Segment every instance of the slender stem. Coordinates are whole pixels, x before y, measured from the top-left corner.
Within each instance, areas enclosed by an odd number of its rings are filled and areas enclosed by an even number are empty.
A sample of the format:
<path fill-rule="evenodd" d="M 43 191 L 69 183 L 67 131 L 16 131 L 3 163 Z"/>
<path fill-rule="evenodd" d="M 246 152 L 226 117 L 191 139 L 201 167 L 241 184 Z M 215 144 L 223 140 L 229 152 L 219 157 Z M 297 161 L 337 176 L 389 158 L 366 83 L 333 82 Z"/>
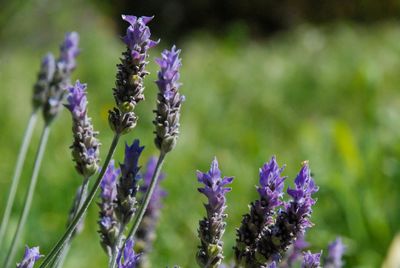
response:
<path fill-rule="evenodd" d="M 3 243 L 3 239 L 7 228 L 10 216 L 14 202 L 16 193 L 20 179 L 22 170 L 32 135 L 37 119 L 37 110 L 34 110 L 31 114 L 28 123 L 27 127 L 25 131 L 22 144 L 20 148 L 15 168 L 10 187 L 6 207 L 3 216 L 0 229 L 0 248 Z"/>
<path fill-rule="evenodd" d="M 109 265 L 109 268 L 115 268 L 117 264 L 116 262 L 119 251 L 121 247 L 121 242 L 122 240 L 125 227 L 125 224 L 121 222 L 118 235 L 113 247 L 112 252 L 112 254 Z"/>
<path fill-rule="evenodd" d="M 72 217 L 68 220 L 67 227 L 69 226 L 70 222 L 76 215 L 78 211 L 82 206 L 83 205 L 83 201 L 86 199 L 87 195 L 88 186 L 89 178 L 85 178 L 82 183 L 78 197 L 77 204 L 73 212 Z M 56 268 L 57 267 L 62 267 L 65 261 L 65 259 L 69 251 L 71 243 L 72 237 L 73 239 L 73 233 L 69 238 L 67 243 L 66 244 L 59 252 L 56 257 L 54 263 Z M 75 206 L 75 204 L 72 205 Z"/>
<path fill-rule="evenodd" d="M 161 151 L 159 156 L 155 170 L 153 174 L 151 182 L 149 187 L 143 199 L 143 202 L 139 208 L 139 210 L 132 227 L 129 232 L 126 240 L 133 237 L 135 234 L 142 220 L 152 195 L 157 184 L 158 179 L 164 160 L 166 153 L 165 153 Z"/>
<path fill-rule="evenodd" d="M 74 218 L 64 234 L 61 238 L 46 257 L 40 267 L 41 268 L 47 267 L 60 250 L 64 247 L 69 237 L 75 229 L 77 225 L 78 225 L 84 214 L 93 200 L 96 193 L 100 185 L 102 179 L 106 171 L 108 165 L 112 157 L 118 143 L 120 136 L 119 134 L 115 134 L 107 156 L 95 183 L 92 188 L 92 189 L 75 218 Z"/>
<path fill-rule="evenodd" d="M 46 124 L 43 129 L 42 134 L 40 140 L 39 147 L 35 159 L 33 171 L 28 190 L 25 197 L 24 206 L 20 216 L 17 228 L 13 238 L 11 246 L 9 250 L 6 258 L 4 267 L 8 268 L 11 267 L 17 250 L 18 243 L 27 219 L 31 206 L 33 197 L 42 160 L 45 150 L 50 130 L 50 126 Z"/>

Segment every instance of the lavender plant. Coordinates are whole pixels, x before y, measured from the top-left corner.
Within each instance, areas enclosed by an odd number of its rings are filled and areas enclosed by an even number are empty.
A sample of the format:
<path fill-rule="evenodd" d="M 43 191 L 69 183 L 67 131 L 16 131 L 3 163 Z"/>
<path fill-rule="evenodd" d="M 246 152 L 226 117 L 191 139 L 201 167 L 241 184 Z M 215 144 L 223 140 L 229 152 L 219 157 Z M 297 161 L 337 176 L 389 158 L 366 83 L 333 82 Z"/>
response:
<path fill-rule="evenodd" d="M 10 247 L 4 263 L 4 267 L 10 267 L 13 261 L 19 241 L 20 236 L 28 216 L 32 201 L 42 160 L 46 146 L 50 130 L 51 123 L 57 115 L 60 109 L 66 86 L 69 84 L 71 74 L 76 66 L 76 58 L 79 53 L 78 45 L 79 37 L 77 33 L 74 32 L 66 34 L 65 39 L 60 48 L 60 58 L 55 62 L 53 57 L 49 55 L 43 60 L 41 71 L 34 89 L 33 104 L 35 111 L 42 106 L 45 123 L 40 140 L 29 185 L 25 196 L 24 205 L 20 215 L 18 224 Z M 14 198 L 13 188 L 10 197 Z M 10 200 L 11 207 L 13 200 Z M 5 216 L 9 218 L 9 214 Z"/>
<path fill-rule="evenodd" d="M 39 251 L 39 247 L 36 247 L 30 248 L 27 246 L 26 245 L 24 256 L 22 261 L 15 266 L 18 268 L 33 268 L 34 265 L 36 261 L 38 261 L 44 255 L 41 255 Z"/>
<path fill-rule="evenodd" d="M 199 223 L 198 235 L 201 243 L 196 258 L 200 267 L 218 267 L 221 263 L 223 259 L 223 246 L 222 237 L 224 233 L 226 224 L 224 220 L 227 216 L 224 212 L 226 208 L 226 201 L 225 194 L 232 189 L 225 186 L 229 184 L 233 181 L 233 177 L 227 177 L 221 178 L 221 173 L 218 167 L 217 159 L 216 158 L 212 161 L 210 169 L 207 173 L 197 172 L 197 177 L 199 182 L 204 184 L 204 188 L 198 188 L 198 191 L 206 196 L 208 200 L 208 204 L 204 204 L 208 215 Z"/>

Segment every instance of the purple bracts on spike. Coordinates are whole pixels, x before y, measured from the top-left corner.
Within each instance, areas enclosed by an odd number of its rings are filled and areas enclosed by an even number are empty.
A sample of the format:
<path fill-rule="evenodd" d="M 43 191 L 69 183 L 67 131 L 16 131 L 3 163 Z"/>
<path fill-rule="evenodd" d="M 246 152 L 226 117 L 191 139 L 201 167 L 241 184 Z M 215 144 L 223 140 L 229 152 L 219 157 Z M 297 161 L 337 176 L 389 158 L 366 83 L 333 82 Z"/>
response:
<path fill-rule="evenodd" d="M 134 268 L 138 267 L 138 265 L 140 258 L 140 254 L 136 254 L 133 248 L 134 248 L 134 242 L 132 239 L 128 239 L 125 244 L 125 246 L 122 253 L 120 251 L 117 260 L 118 268 Z"/>
<path fill-rule="evenodd" d="M 34 265 L 36 261 L 40 259 L 44 255 L 40 255 L 39 251 L 39 247 L 36 247 L 30 248 L 27 246 L 26 246 L 24 255 L 23 260 L 19 263 L 18 263 L 16 267 L 19 268 L 33 268 Z"/>
<path fill-rule="evenodd" d="M 114 97 L 117 105 L 114 109 L 109 111 L 109 123 L 113 131 L 119 134 L 124 134 L 128 132 L 136 126 L 137 118 L 133 111 L 135 107 L 140 101 L 144 100 L 144 77 L 149 74 L 145 68 L 147 64 L 148 50 L 153 47 L 158 43 L 150 39 L 151 34 L 149 27 L 146 25 L 153 17 L 138 17 L 126 15 L 122 15 L 122 19 L 128 22 L 131 25 L 127 28 L 126 35 L 122 38 L 128 49 L 122 54 L 121 63 L 117 65 L 118 70 L 116 76 L 115 88 L 113 90 Z"/>
<path fill-rule="evenodd" d="M 298 237 L 303 235 L 306 229 L 312 226 L 310 219 L 312 211 L 312 207 L 315 203 L 315 201 L 311 195 L 318 191 L 318 187 L 315 184 L 310 174 L 310 170 L 306 161 L 300 171 L 295 180 L 295 189 L 288 188 L 287 192 L 292 198 L 292 200 L 284 204 L 284 209 L 280 211 L 276 219 L 276 223 L 272 226 L 263 230 L 257 249 L 256 260 L 260 263 L 264 263 L 269 260 L 280 260 L 283 254 L 287 249 Z"/>
<path fill-rule="evenodd" d="M 320 267 L 320 258 L 322 253 L 317 253 L 313 254 L 309 251 L 308 250 L 305 254 L 304 252 L 303 261 L 301 267 L 302 268 L 316 268 Z"/>
<path fill-rule="evenodd" d="M 225 187 L 232 182 L 233 177 L 227 177 L 221 178 L 221 173 L 218 167 L 217 159 L 216 158 L 212 161 L 210 170 L 207 173 L 197 172 L 197 178 L 200 183 L 204 184 L 204 188 L 198 188 L 198 191 L 206 196 L 208 200 L 208 204 L 204 204 L 208 215 L 204 219 L 199 222 L 198 236 L 199 236 L 201 243 L 197 256 L 197 261 L 200 267 L 218 267 L 221 263 L 223 259 L 223 243 L 222 238 L 225 228 L 226 222 L 223 220 L 228 216 L 224 213 L 226 206 L 226 201 L 225 194 L 231 190 L 231 188 Z"/>
<path fill-rule="evenodd" d="M 118 219 L 124 224 L 129 222 L 136 211 L 136 207 L 137 201 L 136 195 L 139 187 L 138 182 L 140 178 L 138 162 L 140 156 L 145 146 L 139 146 L 139 140 L 135 139 L 130 147 L 127 143 L 125 149 L 125 154 L 124 163 L 120 165 L 121 171 L 121 175 L 120 179 L 117 184 L 117 206 L 116 210 Z"/>
<path fill-rule="evenodd" d="M 60 56 L 56 63 L 56 68 L 53 77 L 52 81 L 50 83 L 48 92 L 46 94 L 46 100 L 44 105 L 43 110 L 44 117 L 47 123 L 50 123 L 56 116 L 61 108 L 61 104 L 65 94 L 65 90 L 70 84 L 70 77 L 72 72 L 76 67 L 76 58 L 79 53 L 78 42 L 79 44 L 79 36 L 76 32 L 72 32 L 66 34 L 64 41 L 60 47 Z"/>
<path fill-rule="evenodd" d="M 179 70 L 181 66 L 181 59 L 179 58 L 180 50 L 177 50 L 174 45 L 171 50 L 164 50 L 162 53 L 162 57 L 155 60 L 160 67 L 160 71 L 158 73 L 158 79 L 155 83 L 158 85 L 159 91 L 157 99 L 157 109 L 155 110 L 156 116 L 154 121 L 156 138 L 155 139 L 155 144 L 162 152 L 167 153 L 175 147 L 179 133 L 179 124 L 181 104 L 184 100 L 184 97 L 180 95 L 178 90 L 181 85 L 179 81 L 180 75 Z"/>
<path fill-rule="evenodd" d="M 112 248 L 115 242 L 118 231 L 118 222 L 116 218 L 115 211 L 115 200 L 117 196 L 117 189 L 116 183 L 117 179 L 120 175 L 120 169 L 115 168 L 113 159 L 111 160 L 109 166 L 108 166 L 100 185 L 101 191 L 100 196 L 102 201 L 98 204 L 100 208 L 99 215 L 99 219 L 98 223 L 100 228 L 99 231 L 101 240 L 101 244 L 103 248 L 110 257 L 112 253 Z"/>
<path fill-rule="evenodd" d="M 151 251 L 152 245 L 156 237 L 156 227 L 160 214 L 160 210 L 162 206 L 162 199 L 166 196 L 166 192 L 161 188 L 159 184 L 161 180 L 165 177 L 163 173 L 161 173 L 158 179 L 157 184 L 152 195 L 145 213 L 143 218 L 135 235 L 136 247 L 138 252 L 143 253 L 142 257 L 140 259 L 140 267 L 150 267 L 150 265 L 146 265 L 148 261 L 147 255 Z M 140 188 L 140 192 L 144 195 L 147 191 L 150 185 L 152 178 L 153 174 L 155 171 L 157 160 L 155 157 L 151 157 L 147 163 L 145 172 L 143 174 L 143 184 Z"/>
<path fill-rule="evenodd" d="M 78 47 L 79 41 L 79 36 L 76 32 L 66 33 L 65 39 L 60 48 L 60 54 L 59 63 L 64 64 L 67 71 L 70 72 L 76 68 L 76 57 L 78 56 L 80 51 Z"/>
<path fill-rule="evenodd" d="M 34 109 L 37 109 L 43 106 L 46 101 L 47 94 L 49 90 L 50 84 L 53 79 L 56 67 L 56 63 L 53 54 L 49 53 L 42 59 L 41 67 L 38 76 L 37 81 L 34 86 L 34 91 L 32 101 Z"/>
<path fill-rule="evenodd" d="M 73 121 L 73 125 L 72 129 L 74 137 L 73 143 L 71 146 L 73 159 L 76 164 L 76 169 L 83 177 L 87 178 L 94 174 L 98 170 L 99 158 L 99 150 L 100 144 L 96 137 L 99 132 L 94 131 L 91 119 L 87 114 L 86 84 L 82 84 L 78 81 L 76 81 L 75 85 L 68 88 L 67 104 L 65 105 L 71 113 Z"/>
<path fill-rule="evenodd" d="M 339 237 L 328 245 L 328 256 L 325 260 L 324 265 L 324 267 L 329 268 L 339 268 L 343 267 L 343 262 L 342 257 L 346 250 L 346 246 L 343 244 L 342 239 Z"/>
<path fill-rule="evenodd" d="M 257 188 L 260 198 L 250 204 L 250 212 L 244 215 L 240 228 L 237 231 L 237 237 L 235 249 L 236 263 L 250 264 L 254 262 L 254 256 L 256 252 L 257 244 L 260 238 L 261 233 L 264 228 L 269 228 L 274 222 L 273 216 L 277 208 L 283 204 L 282 200 L 283 194 L 284 181 L 285 177 L 280 176 L 284 169 L 279 167 L 275 157 L 272 157 L 270 161 L 261 168 L 259 174 L 259 185 Z"/>

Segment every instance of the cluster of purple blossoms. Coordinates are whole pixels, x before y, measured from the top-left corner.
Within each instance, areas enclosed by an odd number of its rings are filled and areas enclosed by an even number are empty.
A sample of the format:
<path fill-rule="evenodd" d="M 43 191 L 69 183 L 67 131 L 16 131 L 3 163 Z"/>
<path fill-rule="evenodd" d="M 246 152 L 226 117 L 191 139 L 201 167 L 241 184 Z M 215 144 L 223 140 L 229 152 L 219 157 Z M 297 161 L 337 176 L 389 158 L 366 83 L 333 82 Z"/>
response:
<path fill-rule="evenodd" d="M 117 204 L 116 208 L 118 220 L 124 225 L 128 223 L 132 218 L 136 211 L 137 200 L 136 196 L 139 189 L 138 183 L 141 178 L 139 171 L 140 167 L 138 165 L 139 158 L 145 146 L 140 146 L 139 142 L 136 138 L 130 147 L 127 143 L 125 149 L 125 154 L 124 163 L 120 165 L 121 172 L 121 176 L 117 184 L 117 198 L 116 200 Z"/>
<path fill-rule="evenodd" d="M 71 145 L 73 160 L 76 164 L 76 169 L 84 178 L 88 178 L 98 170 L 99 158 L 99 150 L 100 144 L 96 137 L 99 133 L 94 131 L 91 119 L 88 115 L 87 110 L 86 84 L 82 84 L 78 81 L 76 81 L 75 85 L 68 88 L 67 104 L 65 105 L 71 113 L 73 121 L 73 125 L 72 129 L 74 140 L 72 145 Z"/>
<path fill-rule="evenodd" d="M 51 122 L 56 116 L 60 110 L 63 98 L 64 98 L 65 90 L 70 84 L 70 77 L 72 72 L 76 67 L 76 58 L 79 53 L 78 42 L 79 44 L 79 36 L 76 32 L 73 32 L 66 34 L 65 39 L 60 48 L 60 58 L 56 61 L 50 56 L 46 58 L 48 66 L 55 66 L 55 69 L 52 73 L 52 78 L 48 80 L 49 82 L 47 86 L 41 88 L 48 88 L 43 94 L 39 94 L 34 88 L 36 94 L 46 96 L 43 100 L 43 111 L 44 117 L 47 123 Z M 49 78 L 50 71 L 47 74 Z"/>
<path fill-rule="evenodd" d="M 181 59 L 179 58 L 180 50 L 177 50 L 174 45 L 171 50 L 163 50 L 162 57 L 156 60 L 157 64 L 161 67 L 158 73 L 158 79 L 155 83 L 158 85 L 159 91 L 157 99 L 157 109 L 155 110 L 156 116 L 154 121 L 156 138 L 155 139 L 155 143 L 162 153 L 167 153 L 175 147 L 179 132 L 179 123 L 181 104 L 184 100 L 184 96 L 181 96 L 178 90 L 181 84 L 179 82 L 180 75 L 179 70 L 181 66 Z"/>
<path fill-rule="evenodd" d="M 149 259 L 145 256 L 151 251 L 152 245 L 156 237 L 156 227 L 160 214 L 160 210 L 162 206 L 162 198 L 166 197 L 166 192 L 160 187 L 159 182 L 165 178 L 165 176 L 162 172 L 159 176 L 157 184 L 149 203 L 146 211 L 137 231 L 135 237 L 137 251 L 143 254 L 139 261 L 139 267 L 149 267 L 151 266 L 147 263 Z M 155 157 L 151 157 L 147 163 L 145 172 L 143 172 L 143 184 L 140 188 L 140 192 L 144 195 L 147 191 L 149 189 L 153 174 L 155 172 L 157 160 Z M 139 202 L 142 203 L 143 199 Z"/>
<path fill-rule="evenodd" d="M 221 173 L 218 167 L 217 159 L 216 158 L 212 161 L 210 169 L 207 173 L 197 172 L 197 178 L 200 183 L 204 184 L 204 188 L 198 188 L 198 191 L 206 196 L 208 200 L 208 204 L 205 204 L 207 215 L 199 223 L 198 235 L 201 243 L 197 255 L 197 261 L 200 267 L 218 267 L 221 263 L 223 259 L 223 244 L 222 237 L 224 233 L 226 224 L 225 219 L 227 216 L 224 212 L 226 208 L 226 201 L 225 194 L 232 189 L 225 186 L 229 184 L 233 181 L 233 177 L 227 177 L 221 178 Z"/>
<path fill-rule="evenodd" d="M 144 92 L 144 85 L 143 81 L 145 76 L 149 74 L 145 69 L 147 64 L 148 50 L 159 43 L 150 39 L 151 34 L 149 28 L 146 24 L 151 21 L 152 17 L 139 17 L 122 15 L 122 19 L 128 22 L 131 25 L 127 28 L 126 35 L 122 38 L 127 47 L 126 51 L 122 54 L 121 63 L 117 65 L 118 70 L 116 76 L 116 81 L 114 91 L 114 96 L 117 106 L 113 110 L 109 111 L 109 122 L 111 127 L 115 132 L 120 134 L 127 133 L 136 126 L 137 116 L 132 112 L 137 104 L 144 99 L 143 90 Z"/>
<path fill-rule="evenodd" d="M 134 250 L 134 242 L 132 239 L 128 239 L 125 244 L 125 246 L 121 252 L 119 252 L 119 255 L 117 259 L 118 268 L 135 268 L 139 267 L 139 263 L 141 256 L 141 254 L 136 254 Z"/>
<path fill-rule="evenodd" d="M 120 169 L 115 168 L 113 159 L 109 165 L 101 182 L 101 191 L 100 196 L 102 201 L 98 204 L 100 208 L 99 215 L 99 222 L 98 220 L 101 244 L 106 253 L 111 257 L 112 250 L 112 246 L 114 245 L 117 235 L 119 231 L 119 226 L 116 218 L 115 211 L 116 206 L 115 202 L 117 195 L 117 190 L 116 185 L 117 179 L 120 175 Z"/>
<path fill-rule="evenodd" d="M 56 63 L 54 57 L 52 53 L 48 53 L 42 60 L 40 70 L 38 74 L 38 78 L 34 86 L 34 92 L 32 97 L 32 101 L 34 110 L 36 110 L 43 106 L 46 100 L 46 95 L 49 90 L 50 84 L 53 78 L 56 67 Z"/>
<path fill-rule="evenodd" d="M 272 159 L 261 168 L 259 172 L 259 185 L 257 188 L 260 198 L 250 204 L 250 212 L 243 216 L 242 224 L 237 231 L 237 242 L 235 248 L 235 255 L 238 263 L 251 263 L 254 261 L 257 245 L 261 237 L 261 234 L 264 228 L 271 226 L 274 222 L 273 216 L 274 216 L 276 208 L 280 207 L 283 203 L 282 201 L 284 182 L 285 177 L 280 176 L 284 168 L 280 168 L 277 163 L 276 158 L 272 156 Z"/>
<path fill-rule="evenodd" d="M 39 251 L 39 247 L 36 247 L 30 248 L 27 246 L 26 245 L 24 256 L 22 261 L 15 266 L 18 268 L 33 268 L 34 265 L 36 261 L 40 259 L 44 255 L 40 255 Z"/>
<path fill-rule="evenodd" d="M 320 258 L 322 254 L 322 252 L 313 254 L 309 251 L 308 251 L 304 253 L 303 260 L 301 267 L 304 268 L 319 268 L 320 266 Z"/>

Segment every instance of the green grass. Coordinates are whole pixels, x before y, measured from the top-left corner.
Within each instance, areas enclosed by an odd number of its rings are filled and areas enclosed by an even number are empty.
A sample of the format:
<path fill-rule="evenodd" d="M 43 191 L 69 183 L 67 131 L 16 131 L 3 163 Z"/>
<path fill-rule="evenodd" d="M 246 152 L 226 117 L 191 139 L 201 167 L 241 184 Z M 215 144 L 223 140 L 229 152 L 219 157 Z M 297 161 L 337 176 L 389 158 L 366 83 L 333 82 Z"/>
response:
<path fill-rule="evenodd" d="M 349 248 L 346 260 L 349 267 L 378 267 L 384 258 L 388 247 L 400 224 L 399 194 L 400 160 L 400 41 L 399 24 L 391 23 L 365 27 L 350 25 L 344 23 L 322 27 L 300 26 L 292 31 L 275 36 L 268 40 L 253 40 L 236 28 L 222 38 L 211 37 L 204 33 L 195 33 L 179 44 L 182 49 L 182 91 L 186 98 L 182 111 L 181 134 L 177 148 L 167 157 L 164 170 L 167 175 L 163 185 L 168 191 L 158 230 L 158 237 L 151 257 L 154 267 L 163 267 L 178 264 L 184 267 L 195 267 L 195 253 L 197 245 L 197 223 L 204 214 L 203 199 L 197 191 L 196 170 L 206 171 L 213 157 L 217 156 L 224 175 L 235 176 L 232 192 L 228 194 L 228 226 L 224 237 L 226 259 L 231 259 L 235 235 L 242 214 L 247 212 L 247 204 L 257 197 L 255 189 L 258 179 L 258 168 L 272 156 L 276 154 L 279 164 L 287 164 L 286 173 L 290 186 L 302 160 L 308 160 L 320 190 L 312 219 L 315 225 L 306 238 L 313 243 L 312 250 L 325 249 L 328 242 L 338 235 L 342 236 Z M 61 11 L 60 6 L 50 3 L 50 7 L 30 5 L 16 15 L 4 32 L 5 39 L 0 46 L 0 78 L 2 91 L 0 121 L 0 151 L 2 156 L 0 184 L 1 204 L 5 204 L 6 192 L 23 131 L 30 111 L 30 97 L 40 57 L 49 50 L 56 51 L 65 30 L 77 29 L 81 35 L 82 51 L 74 78 L 89 83 L 89 111 L 102 143 L 103 159 L 112 137 L 107 122 L 107 111 L 113 104 L 111 89 L 114 83 L 115 67 L 123 47 L 112 27 L 112 22 L 105 20 L 89 6 L 84 5 L 78 10 L 62 6 L 63 11 L 59 17 L 46 10 Z M 27 245 L 40 245 L 45 254 L 62 233 L 74 192 L 80 181 L 71 161 L 69 148 L 72 138 L 70 132 L 70 115 L 64 110 L 54 124 L 45 156 L 31 214 L 24 237 Z M 97 206 L 91 205 L 84 231 L 74 242 L 65 267 L 103 267 L 106 262 L 96 231 Z M 137 111 L 140 118 L 137 128 L 122 140 L 130 142 L 138 136 L 146 147 L 143 155 L 147 157 L 157 152 L 153 144 L 152 123 L 156 87 L 153 82 L 156 78 L 156 67 L 153 60 L 159 52 L 152 51 L 149 66 L 151 74 L 147 79 L 146 101 L 140 104 Z M 40 124 L 34 137 L 34 142 L 28 156 L 22 180 L 25 187 L 32 167 L 34 151 L 38 139 Z M 122 161 L 123 146 L 121 142 L 115 160 Z M 23 194 L 20 190 L 16 208 L 20 210 Z M 35 19 L 42 13 L 52 24 Z M 169 46 L 162 42 L 158 50 Z M 10 223 L 16 224 L 15 216 Z"/>

